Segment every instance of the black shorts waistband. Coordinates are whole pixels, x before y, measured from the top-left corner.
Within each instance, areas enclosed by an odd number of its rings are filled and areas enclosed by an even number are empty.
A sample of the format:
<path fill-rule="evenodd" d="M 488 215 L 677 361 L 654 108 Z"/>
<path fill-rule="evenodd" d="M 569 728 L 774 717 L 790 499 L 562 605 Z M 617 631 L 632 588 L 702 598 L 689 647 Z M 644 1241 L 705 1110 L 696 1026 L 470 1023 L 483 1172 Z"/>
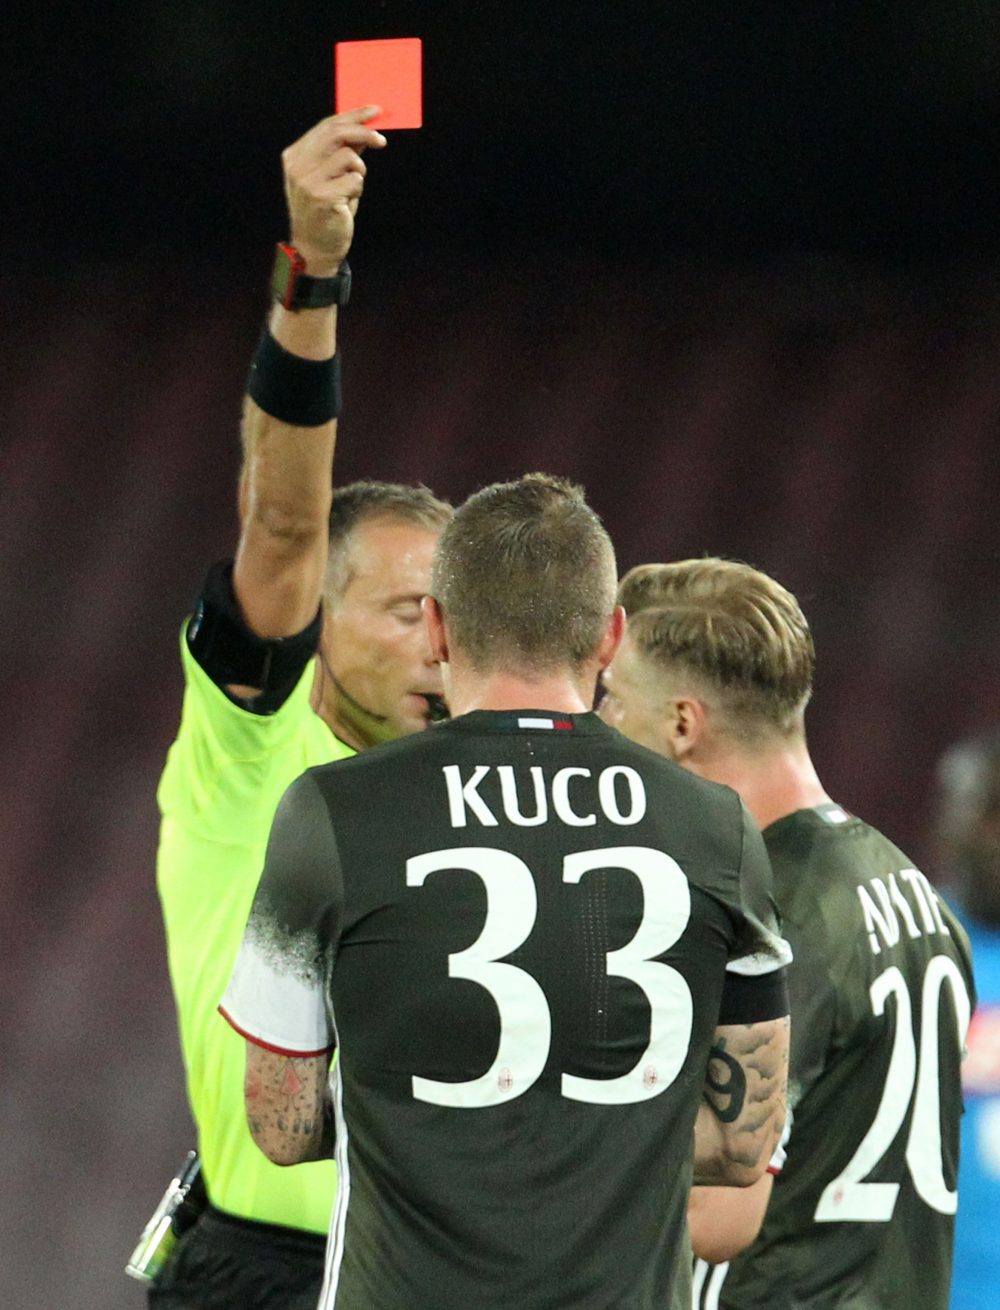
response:
<path fill-rule="evenodd" d="M 263 1242 L 273 1249 L 289 1253 L 324 1258 L 327 1239 L 325 1235 L 281 1225 L 251 1220 L 230 1214 L 209 1203 L 199 1220 L 199 1225 L 206 1235 L 216 1234 L 222 1241 L 251 1244 L 257 1248 Z"/>

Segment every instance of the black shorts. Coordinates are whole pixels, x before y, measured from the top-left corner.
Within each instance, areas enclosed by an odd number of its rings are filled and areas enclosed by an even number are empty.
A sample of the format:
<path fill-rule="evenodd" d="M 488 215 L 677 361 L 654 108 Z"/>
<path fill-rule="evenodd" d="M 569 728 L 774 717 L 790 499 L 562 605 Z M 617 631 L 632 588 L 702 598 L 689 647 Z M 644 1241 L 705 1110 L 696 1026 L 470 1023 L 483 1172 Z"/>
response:
<path fill-rule="evenodd" d="M 182 1236 L 157 1281 L 148 1290 L 149 1305 L 157 1310 L 316 1310 L 323 1279 L 326 1238 L 312 1233 L 238 1218 L 209 1206 L 193 1227 Z"/>

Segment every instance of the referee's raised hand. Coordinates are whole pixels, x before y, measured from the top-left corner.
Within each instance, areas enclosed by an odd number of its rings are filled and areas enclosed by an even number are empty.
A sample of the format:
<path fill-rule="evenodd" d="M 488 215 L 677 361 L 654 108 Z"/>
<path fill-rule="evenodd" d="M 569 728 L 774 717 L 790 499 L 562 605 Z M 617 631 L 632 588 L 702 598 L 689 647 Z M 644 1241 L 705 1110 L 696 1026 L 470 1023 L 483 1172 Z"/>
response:
<path fill-rule="evenodd" d="M 380 149 L 386 145 L 386 137 L 366 124 L 380 112 L 378 106 L 367 106 L 323 119 L 283 152 L 282 157 L 291 242 L 305 260 L 307 274 L 319 277 L 334 275 L 348 252 L 353 236 L 355 215 L 364 184 L 366 167 L 361 155 L 367 149 Z"/>

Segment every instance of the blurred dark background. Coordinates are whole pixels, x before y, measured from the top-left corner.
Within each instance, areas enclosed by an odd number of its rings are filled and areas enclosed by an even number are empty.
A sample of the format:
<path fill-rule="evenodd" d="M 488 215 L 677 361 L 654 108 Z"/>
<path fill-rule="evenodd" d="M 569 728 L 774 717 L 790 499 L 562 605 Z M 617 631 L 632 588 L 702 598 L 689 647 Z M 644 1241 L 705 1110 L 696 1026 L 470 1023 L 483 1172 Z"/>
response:
<path fill-rule="evenodd" d="M 120 1269 L 190 1138 L 153 879 L 156 780 L 180 710 L 177 627 L 209 561 L 233 549 L 240 393 L 264 309 L 273 241 L 285 237 L 279 151 L 331 108 L 334 40 L 412 34 L 425 39 L 425 129 L 397 134 L 372 165 L 353 255 L 357 290 L 341 325 L 346 400 L 335 476 L 419 479 L 456 500 L 484 482 L 540 467 L 582 480 L 617 542 L 621 565 L 711 552 L 741 557 L 773 573 L 798 593 L 815 627 L 820 669 L 809 723 L 815 758 L 833 796 L 885 830 L 938 880 L 930 831 L 934 759 L 953 738 L 1000 718 L 997 501 L 1000 494 L 1000 8 L 978 2 L 786 4 L 274 4 L 136 0 L 127 6 L 36 8 L 11 21 L 0 117 L 5 176 L 0 451 L 0 604 L 4 613 L 2 875 L 5 1091 L 0 1112 L 0 1305 L 125 1310 L 144 1300 Z"/>

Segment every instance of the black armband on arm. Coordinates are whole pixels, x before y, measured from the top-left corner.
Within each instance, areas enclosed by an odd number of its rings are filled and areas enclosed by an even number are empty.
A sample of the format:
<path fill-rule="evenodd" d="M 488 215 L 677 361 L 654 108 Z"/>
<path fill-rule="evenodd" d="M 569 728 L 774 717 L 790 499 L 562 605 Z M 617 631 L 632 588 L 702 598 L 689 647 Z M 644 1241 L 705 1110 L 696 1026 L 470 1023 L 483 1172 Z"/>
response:
<path fill-rule="evenodd" d="M 789 1005 L 786 968 L 782 967 L 764 974 L 748 975 L 726 970 L 718 1021 L 718 1025 L 751 1024 L 781 1018 L 789 1014 Z"/>
<path fill-rule="evenodd" d="M 313 360 L 294 355 L 283 348 L 265 326 L 252 363 L 246 391 L 260 409 L 283 422 L 300 427 L 317 427 L 337 418 L 341 408 L 341 374 L 339 353 L 326 360 Z"/>
<path fill-rule="evenodd" d="M 231 563 L 221 562 L 211 567 L 187 629 L 187 643 L 196 661 L 213 682 L 239 706 L 254 713 L 266 715 L 276 712 L 287 699 L 317 649 L 321 625 L 321 610 L 309 626 L 301 632 L 284 638 L 264 639 L 246 625 L 233 592 Z M 227 689 L 230 684 L 260 688 L 260 695 L 251 698 L 233 696 Z"/>

